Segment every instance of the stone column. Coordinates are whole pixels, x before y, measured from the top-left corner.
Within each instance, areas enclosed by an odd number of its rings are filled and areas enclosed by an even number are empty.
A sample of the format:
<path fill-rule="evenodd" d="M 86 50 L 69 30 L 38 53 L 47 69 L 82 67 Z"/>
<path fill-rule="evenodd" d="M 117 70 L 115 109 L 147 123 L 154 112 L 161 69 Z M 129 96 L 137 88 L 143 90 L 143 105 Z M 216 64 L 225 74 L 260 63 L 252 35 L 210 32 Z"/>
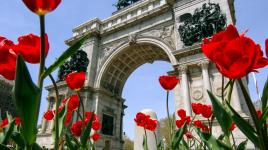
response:
<path fill-rule="evenodd" d="M 204 87 L 204 94 L 205 102 L 208 104 L 212 103 L 210 101 L 210 100 L 209 96 L 207 92 L 207 90 L 211 91 L 211 86 L 210 79 L 208 71 L 209 62 L 208 60 L 205 60 L 201 61 L 199 64 L 198 62 L 199 67 L 200 65 L 202 70 L 202 75 Z"/>
<path fill-rule="evenodd" d="M 191 109 L 191 103 L 189 89 L 189 84 L 187 72 L 188 67 L 186 65 L 181 65 L 179 68 L 180 73 L 181 71 L 181 81 L 183 94 L 184 108 L 186 111 L 187 115 L 190 115 L 190 117 L 192 112 Z"/>
<path fill-rule="evenodd" d="M 92 106 L 93 111 L 95 111 L 95 114 L 100 115 L 99 112 L 100 114 L 100 110 L 98 109 L 99 107 L 99 102 L 100 94 L 98 91 L 92 94 L 94 95 L 91 97 L 93 97 L 93 101 Z"/>
<path fill-rule="evenodd" d="M 147 130 L 146 129 L 147 137 L 147 143 L 149 150 L 157 150 L 157 146 L 160 140 L 160 126 L 158 122 L 158 124 L 155 132 L 156 134 L 156 138 L 155 137 L 154 132 Z M 134 150 L 143 150 L 143 136 L 145 136 L 144 128 L 136 125 L 135 127 L 134 142 Z M 141 111 L 139 111 L 145 114 L 150 116 L 151 119 L 157 120 L 157 116 L 155 112 L 153 110 L 149 109 L 145 109 Z M 157 138 L 157 142 L 158 142 L 156 145 L 156 140 Z"/>
<path fill-rule="evenodd" d="M 236 111 L 238 112 L 242 112 L 242 109 L 240 100 L 241 98 L 240 99 L 238 89 L 237 82 L 234 83 L 232 94 L 231 97 L 231 104 Z"/>

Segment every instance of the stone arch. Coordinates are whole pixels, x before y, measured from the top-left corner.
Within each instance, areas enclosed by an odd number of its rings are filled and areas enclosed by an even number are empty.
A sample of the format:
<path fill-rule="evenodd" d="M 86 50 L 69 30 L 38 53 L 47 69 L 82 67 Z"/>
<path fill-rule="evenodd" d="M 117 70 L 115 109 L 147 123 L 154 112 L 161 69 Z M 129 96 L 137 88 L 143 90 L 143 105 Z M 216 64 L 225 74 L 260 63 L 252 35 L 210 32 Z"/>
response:
<path fill-rule="evenodd" d="M 142 37 L 144 38 L 139 38 L 135 40 L 135 44 L 130 44 L 128 41 L 122 44 L 109 56 L 100 69 L 95 82 L 95 88 L 100 88 L 102 87 L 119 96 L 121 96 L 124 85 L 127 79 L 132 72 L 137 68 L 142 65 L 146 63 L 151 63 L 156 60 L 160 60 L 169 61 L 171 64 L 173 66 L 177 64 L 177 61 L 175 57 L 172 53 L 172 49 L 166 44 L 158 39 L 152 38 Z M 124 67 L 116 67 L 116 63 Z"/>

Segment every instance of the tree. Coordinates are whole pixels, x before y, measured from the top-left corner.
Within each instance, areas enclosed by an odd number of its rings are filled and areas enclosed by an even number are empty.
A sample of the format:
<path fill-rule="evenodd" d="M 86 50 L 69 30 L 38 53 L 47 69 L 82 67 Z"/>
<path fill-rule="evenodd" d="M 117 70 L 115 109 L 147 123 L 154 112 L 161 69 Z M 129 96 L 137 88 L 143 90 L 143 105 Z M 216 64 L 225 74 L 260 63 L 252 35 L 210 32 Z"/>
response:
<path fill-rule="evenodd" d="M 124 144 L 123 149 L 126 150 L 133 150 L 134 148 L 134 143 L 130 138 L 125 135 L 124 140 Z"/>
<path fill-rule="evenodd" d="M 169 126 L 168 118 L 167 117 L 159 120 L 160 129 L 161 139 L 165 139 L 165 141 L 167 145 L 168 148 L 170 144 L 169 129 L 170 131 Z M 173 131 L 175 128 L 175 124 L 173 121 L 172 127 Z M 171 116 L 170 119 L 171 117 L 171 119 L 175 117 Z"/>

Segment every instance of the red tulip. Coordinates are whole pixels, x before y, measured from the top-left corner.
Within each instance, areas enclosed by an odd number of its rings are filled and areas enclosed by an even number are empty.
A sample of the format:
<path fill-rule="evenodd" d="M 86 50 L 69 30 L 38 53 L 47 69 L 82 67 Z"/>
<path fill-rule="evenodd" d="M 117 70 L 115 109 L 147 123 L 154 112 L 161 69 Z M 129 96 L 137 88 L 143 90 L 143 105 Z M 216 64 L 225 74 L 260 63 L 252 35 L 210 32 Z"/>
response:
<path fill-rule="evenodd" d="M 186 111 L 183 109 L 179 109 L 177 112 L 178 116 L 182 119 L 180 120 L 176 120 L 176 124 L 178 128 L 181 128 L 184 123 L 187 122 L 185 123 L 189 124 L 191 120 L 190 116 L 186 116 Z"/>
<path fill-rule="evenodd" d="M 184 122 L 184 120 L 176 120 L 176 122 L 175 122 L 177 127 L 180 128 L 183 126 Z"/>
<path fill-rule="evenodd" d="M 191 132 L 187 131 L 185 134 L 185 135 L 188 139 L 193 138 L 193 136 Z"/>
<path fill-rule="evenodd" d="M 268 39 L 266 39 L 265 43 L 266 53 L 266 57 L 268 57 Z"/>
<path fill-rule="evenodd" d="M 52 110 L 47 110 L 49 111 L 45 112 L 44 117 L 45 119 L 50 121 L 51 120 L 54 118 L 54 114 Z"/>
<path fill-rule="evenodd" d="M 192 108 L 194 113 L 197 115 L 201 114 L 202 112 L 203 105 L 200 103 L 192 103 Z"/>
<path fill-rule="evenodd" d="M 99 121 L 93 121 L 92 124 L 92 129 L 95 130 L 99 130 L 101 127 L 101 125 Z"/>
<path fill-rule="evenodd" d="M 147 119 L 146 123 L 144 128 L 151 131 L 155 131 L 157 127 L 157 122 L 158 124 L 157 120 L 149 119 Z"/>
<path fill-rule="evenodd" d="M 77 109 L 78 108 L 80 103 L 79 98 L 77 95 L 73 95 L 67 98 L 62 101 L 62 103 L 64 106 L 67 101 L 68 100 L 69 100 L 68 107 L 68 112 L 71 112 Z"/>
<path fill-rule="evenodd" d="M 212 115 L 212 110 L 211 105 L 203 105 L 202 112 L 202 116 L 206 118 L 210 118 Z"/>
<path fill-rule="evenodd" d="M 178 116 L 182 119 L 185 119 L 186 117 L 186 111 L 183 109 L 179 109 L 177 112 Z"/>
<path fill-rule="evenodd" d="M 39 63 L 40 61 L 40 54 L 41 48 L 40 37 L 37 36 L 33 34 L 27 34 L 29 35 L 25 35 L 18 38 L 18 44 L 12 47 L 12 48 L 16 54 L 20 54 L 23 56 L 24 60 L 30 63 L 35 64 Z M 45 55 L 47 56 L 49 48 L 48 36 L 45 33 Z"/>
<path fill-rule="evenodd" d="M 0 75 L 1 75 L 5 78 L 9 80 L 14 80 L 15 76 L 16 64 L 16 57 L 17 57 L 13 50 L 10 48 L 14 45 L 13 42 L 5 38 L 0 36 Z"/>
<path fill-rule="evenodd" d="M 262 114 L 261 110 L 256 110 L 256 112 L 259 119 L 262 115 Z"/>
<path fill-rule="evenodd" d="M 91 112 L 85 112 L 85 118 L 86 122 L 85 120 L 86 124 L 87 124 L 87 123 L 90 119 L 93 114 L 95 115 L 93 116 L 93 118 L 94 116 L 93 121 L 98 121 L 99 123 L 99 118 L 98 117 L 95 113 Z"/>
<path fill-rule="evenodd" d="M 146 114 L 140 112 L 136 114 L 136 118 L 133 120 L 136 122 L 137 126 L 145 127 L 145 126 L 147 122 L 147 120 L 151 117 L 148 115 L 144 115 Z"/>
<path fill-rule="evenodd" d="M 0 128 L 4 128 L 7 124 L 8 126 L 8 122 L 9 123 L 7 118 L 6 117 L 3 121 L 2 119 L 2 123 L 0 124 Z"/>
<path fill-rule="evenodd" d="M 233 122 L 229 130 L 229 131 L 233 131 L 236 127 L 236 124 L 234 123 Z"/>
<path fill-rule="evenodd" d="M 193 121 L 193 124 L 198 128 L 203 128 L 204 126 L 200 120 L 195 120 L 197 121 Z"/>
<path fill-rule="evenodd" d="M 202 129 L 202 132 L 207 133 L 209 132 L 209 130 L 208 126 L 204 125 L 201 129 Z"/>
<path fill-rule="evenodd" d="M 72 118 L 72 112 L 68 112 L 67 111 L 65 120 L 64 125 L 67 125 L 65 126 L 69 125 L 70 122 Z"/>
<path fill-rule="evenodd" d="M 83 125 L 82 121 L 78 121 L 76 122 L 71 126 L 71 130 L 72 134 L 76 136 L 80 136 L 82 132 L 82 125 Z"/>
<path fill-rule="evenodd" d="M 95 141 L 97 141 L 100 137 L 101 136 L 97 133 L 95 133 L 92 135 L 92 139 Z"/>
<path fill-rule="evenodd" d="M 176 84 L 177 85 L 179 81 L 176 76 L 160 76 L 159 79 L 160 84 L 165 90 L 169 91 L 175 88 Z"/>
<path fill-rule="evenodd" d="M 74 72 L 69 74 L 68 74 L 66 78 L 65 79 L 66 82 L 70 89 L 75 90 L 80 90 L 84 85 L 84 84 L 86 77 L 86 73 L 84 72 Z"/>
<path fill-rule="evenodd" d="M 255 44 L 255 42 L 251 39 L 239 34 L 237 30 L 233 25 L 229 25 L 226 30 L 218 33 L 213 36 L 211 40 L 204 39 L 203 43 L 201 47 L 203 52 L 209 59 L 215 63 L 219 71 L 225 76 L 231 79 L 236 79 L 241 78 L 245 76 L 249 73 L 259 68 L 265 67 L 268 63 L 268 59 L 263 57 L 263 54 L 261 50 L 260 45 Z"/>
<path fill-rule="evenodd" d="M 20 118 L 18 117 L 16 117 L 14 118 L 15 122 L 16 125 L 20 125 L 21 123 Z"/>
<path fill-rule="evenodd" d="M 23 0 L 24 4 L 33 12 L 39 15 L 45 15 L 45 14 L 50 12 L 57 8 L 57 7 L 61 2 L 61 0 Z"/>

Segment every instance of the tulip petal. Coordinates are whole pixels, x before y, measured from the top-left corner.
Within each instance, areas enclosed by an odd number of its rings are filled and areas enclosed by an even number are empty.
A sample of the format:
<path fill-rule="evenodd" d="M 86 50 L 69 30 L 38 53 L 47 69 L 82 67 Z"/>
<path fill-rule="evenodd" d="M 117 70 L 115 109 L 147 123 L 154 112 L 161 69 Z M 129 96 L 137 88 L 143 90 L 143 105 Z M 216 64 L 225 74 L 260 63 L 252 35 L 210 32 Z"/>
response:
<path fill-rule="evenodd" d="M 268 37 L 265 42 L 266 55 L 267 59 L 268 57 Z"/>

